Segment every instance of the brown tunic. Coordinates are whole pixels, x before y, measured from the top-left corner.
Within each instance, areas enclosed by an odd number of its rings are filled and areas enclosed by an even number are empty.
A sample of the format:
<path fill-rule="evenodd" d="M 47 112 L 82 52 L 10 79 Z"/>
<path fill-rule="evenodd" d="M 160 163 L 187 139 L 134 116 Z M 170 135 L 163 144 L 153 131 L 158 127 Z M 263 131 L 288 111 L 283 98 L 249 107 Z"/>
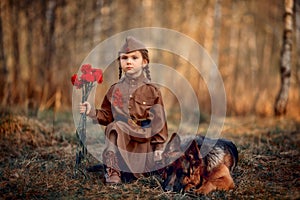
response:
<path fill-rule="evenodd" d="M 96 109 L 96 115 L 93 119 L 95 123 L 99 123 L 107 126 L 105 131 L 106 137 L 110 139 L 110 134 L 117 133 L 117 139 L 116 144 L 111 143 L 107 138 L 106 142 L 107 147 L 116 146 L 122 158 L 124 163 L 130 172 L 137 173 L 142 173 L 151 171 L 154 169 L 153 152 L 155 150 L 162 150 L 164 144 L 168 137 L 167 126 L 161 93 L 159 89 L 146 78 L 145 78 L 143 74 L 137 78 L 124 77 L 117 83 L 111 86 L 104 99 L 102 104 L 101 109 Z M 120 166 L 121 170 L 124 167 Z"/>

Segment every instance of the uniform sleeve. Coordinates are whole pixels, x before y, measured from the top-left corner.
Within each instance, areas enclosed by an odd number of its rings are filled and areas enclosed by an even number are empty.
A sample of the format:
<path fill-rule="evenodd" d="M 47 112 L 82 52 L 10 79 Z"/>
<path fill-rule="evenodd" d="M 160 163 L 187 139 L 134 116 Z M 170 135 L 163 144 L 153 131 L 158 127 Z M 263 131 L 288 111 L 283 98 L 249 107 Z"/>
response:
<path fill-rule="evenodd" d="M 106 95 L 105 96 L 101 106 L 99 109 L 95 109 L 95 114 L 92 118 L 94 123 L 98 123 L 105 126 L 112 122 L 113 122 L 114 119 L 113 119 L 111 103 L 109 99 L 110 99 L 112 88 L 110 88 L 110 89 Z"/>
<path fill-rule="evenodd" d="M 151 139 L 151 143 L 153 148 L 153 150 L 163 150 L 164 144 L 167 141 L 168 137 L 167 122 L 165 114 L 163 101 L 160 90 L 158 89 L 156 89 L 157 98 L 156 99 L 155 104 L 151 110 L 150 111 L 153 116 L 152 123 L 152 133 L 153 135 Z"/>

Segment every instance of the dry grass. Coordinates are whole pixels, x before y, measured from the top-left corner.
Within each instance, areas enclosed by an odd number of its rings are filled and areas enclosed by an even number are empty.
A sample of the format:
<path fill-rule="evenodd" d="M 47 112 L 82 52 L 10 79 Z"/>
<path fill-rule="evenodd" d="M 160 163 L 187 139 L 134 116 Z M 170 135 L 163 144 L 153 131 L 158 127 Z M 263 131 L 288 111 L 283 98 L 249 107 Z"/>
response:
<path fill-rule="evenodd" d="M 6 199 L 300 199 L 300 175 L 299 151 L 300 139 L 300 122 L 292 119 L 271 119 L 267 118 L 261 119 L 254 118 L 232 119 L 226 119 L 223 136 L 234 141 L 238 147 L 240 158 L 238 166 L 234 172 L 234 179 L 236 183 L 236 188 L 230 192 L 217 191 L 205 196 L 197 196 L 193 194 L 183 194 L 164 192 L 160 185 L 160 178 L 155 176 L 139 179 L 130 183 L 111 186 L 103 184 L 103 172 L 87 173 L 87 179 L 80 172 L 75 179 L 74 174 L 74 166 L 76 145 L 73 130 L 73 124 L 68 120 L 53 124 L 32 119 L 22 116 L 12 116 L 6 115 L 0 119 L 0 143 L 1 147 L 0 158 L 0 197 Z M 97 163 L 93 158 L 89 156 L 89 162 L 82 164 L 88 166 Z"/>

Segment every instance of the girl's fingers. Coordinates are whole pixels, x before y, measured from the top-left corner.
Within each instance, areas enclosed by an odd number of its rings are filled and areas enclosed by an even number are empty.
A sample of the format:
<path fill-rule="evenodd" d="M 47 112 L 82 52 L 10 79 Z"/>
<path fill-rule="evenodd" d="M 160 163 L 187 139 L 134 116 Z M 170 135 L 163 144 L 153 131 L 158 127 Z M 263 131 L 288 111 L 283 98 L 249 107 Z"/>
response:
<path fill-rule="evenodd" d="M 162 155 L 163 151 L 159 150 L 155 150 L 154 153 L 154 161 L 158 161 L 162 159 Z"/>
<path fill-rule="evenodd" d="M 80 106 L 79 110 L 82 115 L 83 112 L 84 114 L 86 110 L 86 106 Z"/>
<path fill-rule="evenodd" d="M 80 113 L 84 113 L 89 114 L 89 113 L 91 110 L 91 106 L 89 102 L 83 102 L 85 103 L 80 103 L 80 109 L 79 107 Z"/>
<path fill-rule="evenodd" d="M 85 101 L 84 103 L 80 103 L 79 106 L 79 110 L 81 114 L 86 112 L 87 108 L 86 103 L 85 105 Z"/>

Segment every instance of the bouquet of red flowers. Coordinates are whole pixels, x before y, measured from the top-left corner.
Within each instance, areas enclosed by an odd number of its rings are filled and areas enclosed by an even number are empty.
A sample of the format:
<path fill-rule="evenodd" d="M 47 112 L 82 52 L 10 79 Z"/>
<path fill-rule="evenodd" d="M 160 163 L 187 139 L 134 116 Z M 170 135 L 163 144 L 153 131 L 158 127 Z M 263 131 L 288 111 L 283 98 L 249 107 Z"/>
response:
<path fill-rule="evenodd" d="M 97 83 L 100 84 L 103 82 L 103 74 L 101 69 L 94 68 L 89 64 L 83 64 L 81 67 L 81 71 L 82 73 L 79 79 L 77 74 L 75 74 L 71 77 L 71 81 L 74 86 L 78 89 L 82 89 L 82 97 L 81 102 L 83 103 L 87 100 L 90 93 L 92 89 Z M 79 168 L 78 167 L 81 162 L 85 157 L 87 153 L 86 144 L 85 145 L 86 139 L 86 115 L 87 114 L 83 113 L 80 118 L 79 125 L 76 130 L 76 135 L 79 140 L 78 146 L 77 146 L 75 170 Z"/>

